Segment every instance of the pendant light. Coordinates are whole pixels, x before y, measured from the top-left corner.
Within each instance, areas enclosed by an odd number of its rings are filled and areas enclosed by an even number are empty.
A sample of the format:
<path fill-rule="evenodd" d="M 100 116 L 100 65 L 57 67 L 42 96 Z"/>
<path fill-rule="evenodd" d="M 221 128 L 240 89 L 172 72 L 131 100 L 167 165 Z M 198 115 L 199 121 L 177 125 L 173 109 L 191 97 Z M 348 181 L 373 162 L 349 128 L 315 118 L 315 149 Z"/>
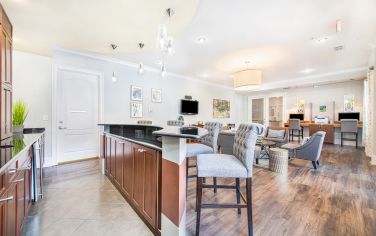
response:
<path fill-rule="evenodd" d="M 240 71 L 236 72 L 234 75 L 234 86 L 235 90 L 242 91 L 248 91 L 256 89 L 260 87 L 261 81 L 261 72 L 260 70 L 252 69 L 249 68 L 250 61 L 246 61 L 245 63 L 247 67 L 247 69 Z"/>
<path fill-rule="evenodd" d="M 112 81 L 113 83 L 117 82 L 117 79 L 115 75 L 115 72 L 113 72 L 112 77 Z"/>
<path fill-rule="evenodd" d="M 144 68 L 142 63 L 139 63 L 138 68 L 138 74 L 143 75 L 144 73 Z M 144 47 L 144 43 L 140 42 L 139 45 L 140 50 Z"/>

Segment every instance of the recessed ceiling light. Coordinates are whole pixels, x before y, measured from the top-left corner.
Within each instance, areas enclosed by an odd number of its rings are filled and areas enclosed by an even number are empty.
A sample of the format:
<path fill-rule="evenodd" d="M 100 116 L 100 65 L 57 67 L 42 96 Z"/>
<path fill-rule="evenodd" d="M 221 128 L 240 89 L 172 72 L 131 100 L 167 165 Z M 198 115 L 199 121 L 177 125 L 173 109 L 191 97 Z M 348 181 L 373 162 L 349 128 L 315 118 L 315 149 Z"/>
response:
<path fill-rule="evenodd" d="M 329 40 L 329 37 L 324 36 L 326 37 L 312 38 L 312 39 L 314 42 L 319 43 L 323 43 Z"/>
<path fill-rule="evenodd" d="M 206 37 L 199 37 L 198 39 L 197 37 L 197 42 L 201 44 L 205 43 L 207 41 Z"/>
<path fill-rule="evenodd" d="M 310 68 L 305 68 L 307 69 L 302 70 L 301 73 L 308 74 L 314 71 L 314 70 Z"/>

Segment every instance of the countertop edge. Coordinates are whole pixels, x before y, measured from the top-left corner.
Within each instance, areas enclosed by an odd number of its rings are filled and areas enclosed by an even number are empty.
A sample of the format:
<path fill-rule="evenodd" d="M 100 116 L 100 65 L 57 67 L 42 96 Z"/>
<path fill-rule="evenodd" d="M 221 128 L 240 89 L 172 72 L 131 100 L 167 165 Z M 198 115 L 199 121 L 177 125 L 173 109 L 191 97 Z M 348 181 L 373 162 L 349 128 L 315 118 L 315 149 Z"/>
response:
<path fill-rule="evenodd" d="M 128 138 L 121 136 L 108 132 L 104 132 L 102 133 L 107 134 L 115 137 L 121 139 L 125 140 L 138 144 L 154 149 L 158 151 L 162 151 L 162 148 L 152 144 L 144 142 L 139 141 L 129 138 Z"/>
<path fill-rule="evenodd" d="M 44 132 L 40 133 L 33 133 L 37 136 L 33 139 L 34 140 L 27 145 L 19 152 L 14 156 L 13 156 L 11 160 L 8 161 L 5 165 L 0 168 L 0 174 L 3 174 L 8 168 L 11 165 L 22 155 L 24 155 L 24 154 L 36 141 L 40 139 L 44 133 Z"/>

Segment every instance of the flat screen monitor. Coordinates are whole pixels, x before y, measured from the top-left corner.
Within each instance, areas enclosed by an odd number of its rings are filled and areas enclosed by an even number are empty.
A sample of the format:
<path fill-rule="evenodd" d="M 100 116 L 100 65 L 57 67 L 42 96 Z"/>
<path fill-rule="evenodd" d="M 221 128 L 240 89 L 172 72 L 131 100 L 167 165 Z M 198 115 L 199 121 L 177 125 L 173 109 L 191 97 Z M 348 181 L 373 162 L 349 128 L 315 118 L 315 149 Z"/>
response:
<path fill-rule="evenodd" d="M 304 119 L 304 114 L 290 114 L 289 117 L 289 119 L 299 119 L 303 121 Z"/>
<path fill-rule="evenodd" d="M 190 115 L 194 115 L 198 114 L 198 101 L 190 100 L 183 100 L 182 98 L 181 103 L 181 114 Z"/>
<path fill-rule="evenodd" d="M 343 119 L 357 119 L 359 122 L 360 118 L 360 113 L 358 112 L 342 112 L 338 113 L 338 121 L 341 121 Z"/>

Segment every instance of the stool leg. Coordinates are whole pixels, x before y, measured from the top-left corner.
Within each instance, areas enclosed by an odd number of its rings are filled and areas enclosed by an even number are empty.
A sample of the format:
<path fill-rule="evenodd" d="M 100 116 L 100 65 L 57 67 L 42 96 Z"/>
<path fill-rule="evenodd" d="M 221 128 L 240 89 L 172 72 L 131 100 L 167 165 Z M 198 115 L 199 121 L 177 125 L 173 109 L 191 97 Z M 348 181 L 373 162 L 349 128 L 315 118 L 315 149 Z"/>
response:
<path fill-rule="evenodd" d="M 316 169 L 317 169 L 317 163 L 314 161 L 312 161 L 313 168 Z"/>
<path fill-rule="evenodd" d="M 196 207 L 197 211 L 196 224 L 196 236 L 199 236 L 200 226 L 201 209 L 202 199 L 202 192 L 203 178 L 201 177 L 197 177 L 197 184 L 196 201 Z"/>
<path fill-rule="evenodd" d="M 356 133 L 356 150 L 358 147 L 358 133 Z"/>
<path fill-rule="evenodd" d="M 343 133 L 341 131 L 341 147 L 343 147 Z"/>
<path fill-rule="evenodd" d="M 213 177 L 213 185 L 216 186 L 217 184 L 217 178 L 215 177 Z M 214 193 L 217 193 L 217 188 L 214 188 Z"/>
<path fill-rule="evenodd" d="M 247 209 L 248 227 L 248 234 L 249 236 L 253 236 L 253 228 L 252 211 L 252 178 L 247 178 L 246 181 L 246 187 Z"/>
<path fill-rule="evenodd" d="M 189 158 L 186 158 L 186 196 L 188 192 L 188 183 L 189 177 L 188 179 L 189 173 L 188 174 L 189 170 Z"/>
<path fill-rule="evenodd" d="M 236 198 L 237 204 L 240 204 L 240 182 L 239 178 L 236 178 Z M 241 208 L 238 208 L 238 215 L 241 215 Z"/>

